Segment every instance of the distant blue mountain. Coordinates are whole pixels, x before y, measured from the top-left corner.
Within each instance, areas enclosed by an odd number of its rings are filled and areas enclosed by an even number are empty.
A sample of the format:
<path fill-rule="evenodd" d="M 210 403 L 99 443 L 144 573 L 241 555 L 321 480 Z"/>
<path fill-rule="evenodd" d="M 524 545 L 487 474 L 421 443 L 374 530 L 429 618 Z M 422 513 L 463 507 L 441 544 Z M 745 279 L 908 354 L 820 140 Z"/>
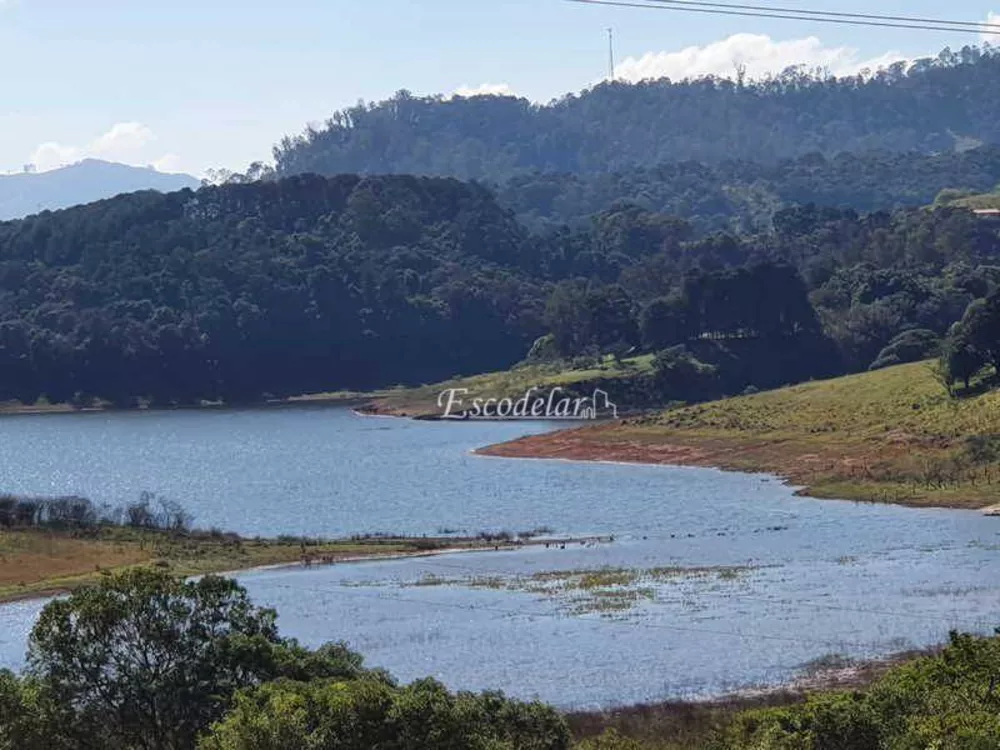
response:
<path fill-rule="evenodd" d="M 0 220 L 14 219 L 46 210 L 52 210 L 95 201 L 125 193 L 149 189 L 165 192 L 199 187 L 200 181 L 190 175 L 161 173 L 150 167 L 136 167 L 93 159 L 87 159 L 75 164 L 42 173 L 27 172 L 11 175 L 0 175 Z"/>

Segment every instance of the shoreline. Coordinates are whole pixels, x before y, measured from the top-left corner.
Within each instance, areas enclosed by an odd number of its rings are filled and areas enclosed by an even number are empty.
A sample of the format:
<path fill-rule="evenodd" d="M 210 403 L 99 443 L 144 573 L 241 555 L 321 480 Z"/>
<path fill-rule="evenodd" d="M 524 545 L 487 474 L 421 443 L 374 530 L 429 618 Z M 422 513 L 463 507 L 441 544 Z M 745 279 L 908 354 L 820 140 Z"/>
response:
<path fill-rule="evenodd" d="M 78 407 L 69 404 L 21 405 L 8 402 L 0 403 L 0 419 L 19 417 L 86 414 L 105 414 L 166 413 L 184 411 L 220 411 L 318 407 L 349 407 L 356 411 L 355 407 L 362 407 L 375 397 L 368 394 L 352 394 L 339 395 L 308 395 L 243 403 L 209 403 L 195 404 L 121 407 L 110 404 L 102 404 Z"/>
<path fill-rule="evenodd" d="M 588 709 L 570 709 L 562 711 L 577 737 L 597 737 L 610 728 L 619 731 L 621 735 L 650 743 L 649 747 L 661 747 L 660 742 L 668 741 L 663 747 L 680 747 L 675 738 L 686 738 L 685 747 L 699 747 L 734 718 L 748 711 L 787 708 L 800 705 L 813 696 L 865 691 L 882 678 L 892 669 L 919 659 L 939 655 L 944 646 L 895 653 L 881 658 L 846 662 L 842 664 L 816 667 L 804 665 L 800 674 L 783 683 L 734 691 L 713 697 L 665 700 Z"/>
<path fill-rule="evenodd" d="M 621 465 L 642 465 L 698 468 L 770 477 L 793 489 L 795 496 L 860 503 L 888 504 L 927 509 L 968 510 L 990 517 L 1000 517 L 1000 506 L 992 499 L 979 500 L 972 495 L 950 498 L 919 492 L 912 488 L 841 477 L 833 481 L 819 477 L 810 477 L 806 468 L 813 455 L 802 455 L 791 450 L 787 456 L 779 456 L 786 442 L 751 438 L 742 440 L 694 435 L 642 435 L 628 432 L 628 423 L 618 423 L 572 428 L 525 436 L 508 441 L 476 448 L 471 453 L 482 457 L 553 460 Z M 845 450 L 843 462 L 850 461 L 849 455 Z M 762 460 L 756 454 L 767 454 Z"/>
<path fill-rule="evenodd" d="M 280 541 L 273 539 L 259 540 L 229 537 L 225 543 L 257 549 L 265 556 L 270 552 L 277 560 L 263 563 L 251 556 L 244 565 L 233 565 L 229 557 L 214 563 L 194 556 L 166 558 L 150 555 L 145 559 L 123 564 L 105 566 L 96 561 L 88 571 L 79 563 L 73 572 L 50 575 L 31 582 L 31 590 L 18 591 L 15 583 L 0 584 L 0 606 L 19 602 L 50 599 L 68 594 L 92 584 L 98 575 L 136 567 L 163 566 L 184 577 L 207 575 L 234 576 L 263 571 L 300 568 L 304 570 L 316 567 L 428 557 L 466 553 L 509 552 L 545 544 L 593 542 L 604 545 L 613 541 L 608 537 L 590 535 L 571 537 L 540 536 L 522 539 L 490 540 L 477 537 L 391 537 L 356 540 L 349 539 Z M 219 552 L 219 542 L 205 535 L 179 535 L 151 532 L 146 535 L 140 534 L 125 544 L 155 545 L 161 543 L 189 542 L 207 553 Z M 77 542 L 81 547 L 123 543 L 108 540 L 75 538 L 66 532 L 41 529 L 0 531 L 0 542 L 5 534 L 26 534 L 51 540 Z M 87 561 L 101 560 L 101 549 L 93 549 L 94 556 Z M 16 555 L 6 560 L 12 564 L 19 562 Z M 370 547 L 370 551 L 358 552 L 362 547 Z M 421 547 L 436 544 L 440 547 Z"/>
<path fill-rule="evenodd" d="M 1000 518 L 1000 451 L 1000 436 L 1000 389 L 959 398 L 945 392 L 926 362 L 919 362 L 689 405 L 667 404 L 626 415 L 612 424 L 562 425 L 563 429 L 475 449 L 475 455 L 634 464 L 689 466 L 776 477 L 794 489 L 797 496 L 924 508 L 969 509 Z M 429 387 L 371 394 L 358 413 L 426 419 L 434 413 Z M 492 394 L 510 383 L 498 374 L 452 382 L 471 388 L 493 387 Z"/>
<path fill-rule="evenodd" d="M 910 508 L 973 511 L 988 517 L 1000 517 L 1000 504 L 986 504 L 957 501 L 924 502 L 924 497 L 900 494 L 890 497 L 888 489 L 848 482 L 838 484 L 834 490 L 796 476 L 796 472 L 771 465 L 757 465 L 711 457 L 725 439 L 704 438 L 704 447 L 699 446 L 699 436 L 685 436 L 680 439 L 641 443 L 637 441 L 602 441 L 590 437 L 601 432 L 627 426 L 629 422 L 627 417 L 622 419 L 559 425 L 548 431 L 526 435 L 512 440 L 470 449 L 469 453 L 480 458 L 527 459 L 628 466 L 634 465 L 708 469 L 725 472 L 764 476 L 779 482 L 793 490 L 795 496 L 828 501 L 897 505 Z M 358 417 L 465 423 L 460 420 L 446 420 L 420 414 L 412 415 L 379 404 L 378 398 L 351 409 Z M 769 448 L 776 444 L 763 439 L 756 442 L 733 442 L 728 449 L 738 453 L 750 453 L 756 448 Z M 474 420 L 478 422 L 521 421 L 531 424 L 536 420 Z M 573 440 L 580 435 L 587 435 L 585 439 Z"/>

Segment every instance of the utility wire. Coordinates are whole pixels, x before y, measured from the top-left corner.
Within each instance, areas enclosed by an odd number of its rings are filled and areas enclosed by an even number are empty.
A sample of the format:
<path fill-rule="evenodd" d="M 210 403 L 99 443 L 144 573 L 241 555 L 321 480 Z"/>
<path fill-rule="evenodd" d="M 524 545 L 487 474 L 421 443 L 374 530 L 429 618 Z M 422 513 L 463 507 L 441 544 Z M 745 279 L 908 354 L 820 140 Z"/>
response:
<path fill-rule="evenodd" d="M 731 9 L 785 13 L 814 16 L 825 16 L 838 18 L 904 22 L 928 25 L 953 25 L 959 27 L 967 27 L 973 31 L 981 31 L 985 29 L 992 29 L 1000 31 L 1000 25 L 987 22 L 954 21 L 946 19 L 878 14 L 855 13 L 752 5 L 738 3 L 706 2 L 699 0 L 643 0 L 647 2 L 681 6 L 696 6 Z"/>
<path fill-rule="evenodd" d="M 954 32 L 959 31 L 967 31 L 990 35 L 1000 36 L 1000 26 L 994 24 L 963 22 L 938 21 L 933 23 L 948 24 L 970 23 L 966 28 L 952 25 L 940 25 L 896 22 L 888 20 L 882 21 L 872 20 L 802 15 L 802 11 L 788 12 L 762 12 L 747 10 L 737 10 L 738 6 L 722 6 L 731 10 L 715 7 L 674 4 L 680 0 L 646 0 L 642 2 L 629 2 L 625 0 L 564 0 L 568 2 L 589 5 L 649 9 L 668 11 L 691 12 L 714 15 L 767 18 L 786 20 L 809 21 L 856 26 Z M 742 6 L 748 8 L 757 6 Z"/>

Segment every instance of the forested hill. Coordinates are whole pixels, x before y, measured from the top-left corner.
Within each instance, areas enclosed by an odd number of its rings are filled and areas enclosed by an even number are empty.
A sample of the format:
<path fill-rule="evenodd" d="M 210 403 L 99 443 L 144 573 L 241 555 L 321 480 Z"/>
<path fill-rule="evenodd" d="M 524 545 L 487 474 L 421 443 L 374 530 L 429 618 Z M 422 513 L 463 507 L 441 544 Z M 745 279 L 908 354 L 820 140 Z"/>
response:
<path fill-rule="evenodd" d="M 138 398 L 159 403 L 188 403 L 204 399 L 245 400 L 261 396 L 439 378 L 455 372 L 506 366 L 521 357 L 540 330 L 540 292 L 529 278 L 512 279 L 498 268 L 522 264 L 527 235 L 484 188 L 450 179 L 402 177 L 306 177 L 171 193 L 142 192 L 0 224 L 0 400 L 15 398 L 30 404 L 41 394 L 56 402 L 102 397 L 124 405 Z"/>
<path fill-rule="evenodd" d="M 684 220 L 625 204 L 597 214 L 584 227 L 529 231 L 482 186 L 449 178 L 306 175 L 170 193 L 142 192 L 0 224 L 0 400 L 90 403 L 96 397 L 124 405 L 140 401 L 163 404 L 219 400 L 237 402 L 309 392 L 437 381 L 453 375 L 504 369 L 525 358 L 587 360 L 609 353 L 670 351 L 663 362 L 662 392 L 634 396 L 653 399 L 698 398 L 791 382 L 927 354 L 974 300 L 988 296 L 1000 283 L 1000 222 L 950 207 L 869 214 L 808 206 L 779 210 L 768 233 L 698 237 Z"/>
<path fill-rule="evenodd" d="M 275 151 L 277 174 L 398 173 L 445 175 L 498 182 L 534 171 L 583 174 L 627 171 L 635 167 L 690 160 L 713 164 L 734 160 L 772 164 L 810 154 L 875 151 L 937 153 L 982 144 L 1000 144 L 1000 51 L 970 47 L 907 65 L 902 63 L 872 75 L 834 79 L 795 70 L 765 81 L 740 84 L 720 79 L 605 84 L 542 106 L 512 97 L 416 98 L 403 91 L 387 102 L 350 108 L 334 115 L 325 126 L 282 141 Z"/>
<path fill-rule="evenodd" d="M 713 166 L 691 161 L 636 168 L 623 172 L 584 175 L 535 173 L 515 176 L 494 187 L 502 204 L 511 209 L 527 224 L 536 228 L 563 223 L 579 225 L 622 200 L 651 211 L 685 217 L 699 234 L 722 229 L 745 231 L 770 228 L 774 213 L 791 204 L 814 204 L 867 212 L 932 204 L 943 189 L 955 188 L 975 193 L 988 192 L 1000 184 L 1000 146 L 989 146 L 930 155 L 882 151 L 862 154 L 844 153 L 829 158 L 817 153 L 769 165 L 743 161 L 727 161 Z"/>

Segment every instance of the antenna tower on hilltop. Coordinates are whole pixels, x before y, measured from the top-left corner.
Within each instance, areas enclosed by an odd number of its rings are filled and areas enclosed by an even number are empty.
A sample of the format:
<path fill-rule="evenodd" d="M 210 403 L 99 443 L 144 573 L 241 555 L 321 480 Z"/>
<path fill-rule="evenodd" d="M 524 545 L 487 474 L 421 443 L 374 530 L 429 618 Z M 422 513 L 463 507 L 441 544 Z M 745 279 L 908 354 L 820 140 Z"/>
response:
<path fill-rule="evenodd" d="M 609 64 L 609 82 L 615 82 L 615 62 L 613 28 L 608 27 L 607 32 L 608 36 Z"/>

